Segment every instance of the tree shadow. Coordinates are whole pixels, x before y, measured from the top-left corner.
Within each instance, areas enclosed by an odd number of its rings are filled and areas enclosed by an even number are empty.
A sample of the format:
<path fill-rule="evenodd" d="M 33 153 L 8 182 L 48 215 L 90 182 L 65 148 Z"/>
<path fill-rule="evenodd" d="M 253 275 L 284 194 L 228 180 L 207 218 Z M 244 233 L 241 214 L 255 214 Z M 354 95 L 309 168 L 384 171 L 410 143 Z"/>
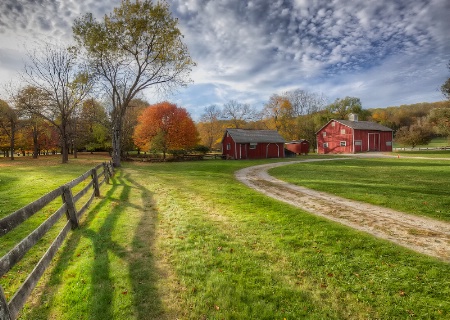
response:
<path fill-rule="evenodd" d="M 129 318 L 148 319 L 162 318 L 164 312 L 156 284 L 158 279 L 152 251 L 152 244 L 155 232 L 156 211 L 152 209 L 152 195 L 147 189 L 131 179 L 129 174 L 120 175 L 124 172 L 120 171 L 112 180 L 112 186 L 99 203 L 89 210 L 80 228 L 75 230 L 69 235 L 63 250 L 60 254 L 46 283 L 39 288 L 40 293 L 38 301 L 32 301 L 32 307 L 23 314 L 24 318 L 33 319 L 46 319 L 50 318 L 60 287 L 65 285 L 63 281 L 64 271 L 68 269 L 76 258 L 80 241 L 84 238 L 89 239 L 92 245 L 93 257 L 90 277 L 92 284 L 90 292 L 79 290 L 79 295 L 64 303 L 65 318 L 113 319 L 115 317 L 113 303 L 117 296 L 117 289 L 112 276 L 122 276 L 120 275 L 111 275 L 110 255 L 115 255 L 128 265 L 128 274 L 131 292 L 124 291 L 120 294 L 132 295 L 134 314 L 130 314 Z M 135 226 L 134 238 L 131 243 L 131 248 L 124 247 L 112 238 L 115 229 L 122 227 L 117 224 L 118 219 L 132 207 L 140 211 L 139 221 Z M 108 205 L 113 197 L 118 200 L 97 231 L 87 228 L 96 217 L 98 212 Z M 131 203 L 129 194 L 136 189 L 141 192 L 142 206 Z M 88 304 L 87 312 L 76 307 L 77 300 L 82 304 Z"/>

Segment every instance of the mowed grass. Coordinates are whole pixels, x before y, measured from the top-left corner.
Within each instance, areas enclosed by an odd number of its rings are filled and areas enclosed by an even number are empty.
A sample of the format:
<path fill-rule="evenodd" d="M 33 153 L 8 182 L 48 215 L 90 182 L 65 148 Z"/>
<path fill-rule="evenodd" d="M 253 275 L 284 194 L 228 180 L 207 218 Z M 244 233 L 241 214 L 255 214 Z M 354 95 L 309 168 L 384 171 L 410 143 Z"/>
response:
<path fill-rule="evenodd" d="M 450 160 L 408 159 L 400 156 L 400 158 L 390 159 L 351 159 L 322 162 L 301 163 L 272 169 L 270 173 L 279 178 L 294 184 L 352 199 L 374 204 L 413 214 L 429 217 L 446 221 L 450 221 Z"/>
<path fill-rule="evenodd" d="M 238 169 L 261 161 L 212 161 L 151 164 L 125 164 L 109 185 L 102 190 L 103 197 L 95 202 L 79 229 L 73 231 L 21 315 L 23 319 L 300 319 L 378 319 L 417 318 L 442 319 L 450 317 L 450 265 L 317 217 L 259 194 L 237 182 L 232 174 Z"/>

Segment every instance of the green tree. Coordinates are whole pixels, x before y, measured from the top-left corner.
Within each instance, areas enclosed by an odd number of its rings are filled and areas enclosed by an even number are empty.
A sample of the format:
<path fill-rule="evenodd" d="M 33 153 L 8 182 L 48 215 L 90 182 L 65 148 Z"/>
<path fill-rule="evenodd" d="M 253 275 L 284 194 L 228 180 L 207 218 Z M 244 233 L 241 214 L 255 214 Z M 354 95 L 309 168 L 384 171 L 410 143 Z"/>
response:
<path fill-rule="evenodd" d="M 446 98 L 450 100 L 450 76 L 441 87 L 441 92 L 443 93 Z M 450 61 L 447 66 L 450 71 Z"/>
<path fill-rule="evenodd" d="M 123 121 L 127 108 L 139 92 L 150 87 L 165 90 L 184 85 L 188 82 L 187 77 L 195 63 L 190 58 L 187 47 L 181 42 L 182 35 L 177 26 L 178 22 L 171 14 L 167 3 L 159 0 L 155 5 L 149 0 L 138 1 L 122 0 L 121 5 L 110 14 L 105 16 L 102 21 L 97 21 L 90 12 L 76 20 L 73 29 L 74 36 L 80 46 L 86 49 L 92 71 L 97 75 L 103 88 L 109 96 L 111 105 L 113 164 L 119 167 L 122 155 L 122 140 Z"/>
<path fill-rule="evenodd" d="M 436 133 L 445 137 L 450 138 L 450 107 L 446 107 L 448 108 L 440 108 L 432 109 L 428 117 L 428 120 L 430 124 L 433 128 Z"/>
<path fill-rule="evenodd" d="M 346 97 L 342 99 L 339 98 L 329 105 L 328 105 L 326 109 L 330 113 L 330 117 L 339 120 L 347 120 L 350 113 L 359 115 L 359 120 L 366 120 L 370 114 L 370 112 L 362 109 L 362 105 L 360 99 L 355 97 Z"/>
<path fill-rule="evenodd" d="M 425 125 L 418 124 L 414 124 L 409 127 L 403 126 L 396 132 L 395 137 L 395 141 L 401 145 L 410 146 L 413 148 L 419 145 L 424 145 L 428 144 L 431 140 L 433 136 L 431 130 Z"/>

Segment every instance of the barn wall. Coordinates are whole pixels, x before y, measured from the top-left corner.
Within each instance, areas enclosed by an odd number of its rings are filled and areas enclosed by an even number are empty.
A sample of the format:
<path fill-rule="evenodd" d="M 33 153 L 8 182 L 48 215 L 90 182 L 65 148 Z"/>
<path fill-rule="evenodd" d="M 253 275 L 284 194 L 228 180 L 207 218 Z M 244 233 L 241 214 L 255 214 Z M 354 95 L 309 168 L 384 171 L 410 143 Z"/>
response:
<path fill-rule="evenodd" d="M 317 135 L 318 149 L 318 153 L 324 154 L 329 153 L 353 153 L 353 129 L 350 128 L 336 121 L 331 121 L 323 128 L 319 131 Z M 324 143 L 328 143 L 328 148 L 324 148 L 323 145 Z M 345 142 L 345 146 L 341 146 L 341 142 Z M 324 131 L 327 135 L 323 136 Z M 346 132 L 341 132 L 342 129 Z M 332 125 L 334 122 L 334 126 Z"/>
<path fill-rule="evenodd" d="M 358 140 L 362 142 L 362 149 L 360 152 L 374 151 L 387 152 L 392 152 L 392 132 L 388 131 L 381 131 L 359 130 L 355 130 L 355 141 Z M 378 141 L 374 141 L 375 134 L 378 138 Z M 374 142 L 378 142 L 376 146 L 374 146 Z M 391 142 L 389 146 L 387 142 Z"/>
<path fill-rule="evenodd" d="M 264 143 L 258 143 L 255 149 L 250 149 L 250 143 L 235 143 L 231 136 L 226 135 L 223 140 L 222 145 L 222 154 L 228 158 L 239 159 L 251 159 L 274 158 L 284 158 L 284 143 L 277 143 L 279 144 L 271 143 L 270 144 Z M 227 144 L 231 145 L 230 146 L 230 150 L 227 150 Z"/>
<path fill-rule="evenodd" d="M 354 153 L 371 151 L 390 152 L 392 151 L 392 131 L 354 130 L 336 121 L 331 121 L 317 133 L 318 153 L 322 154 L 331 153 Z M 323 147 L 324 143 L 328 143 L 328 148 Z M 346 146 L 341 146 L 341 142 L 345 142 Z M 345 129 L 345 133 L 340 131 Z M 324 136 L 323 132 L 327 134 Z M 331 124 L 334 122 L 334 126 Z"/>

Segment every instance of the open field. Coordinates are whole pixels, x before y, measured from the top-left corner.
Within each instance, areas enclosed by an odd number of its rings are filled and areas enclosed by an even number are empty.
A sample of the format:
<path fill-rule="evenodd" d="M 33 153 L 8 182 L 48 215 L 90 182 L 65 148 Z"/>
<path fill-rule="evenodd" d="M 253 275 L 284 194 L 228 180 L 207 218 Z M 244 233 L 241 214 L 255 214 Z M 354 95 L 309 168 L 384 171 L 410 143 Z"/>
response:
<path fill-rule="evenodd" d="M 270 173 L 285 181 L 312 189 L 326 192 L 346 198 L 365 202 L 390 208 L 404 212 L 443 220 L 450 221 L 450 160 L 405 159 L 400 156 L 400 158 L 388 159 L 350 159 L 328 162 L 305 163 L 271 169 Z"/>
<path fill-rule="evenodd" d="M 50 270 L 22 314 L 22 319 L 176 319 L 293 319 L 306 318 L 310 319 L 443 318 L 450 318 L 450 304 L 445 297 L 450 295 L 450 265 L 410 251 L 351 229 L 308 214 L 291 206 L 268 198 L 237 182 L 233 174 L 237 169 L 264 162 L 258 161 L 212 161 L 152 164 L 144 163 L 125 164 L 109 186 L 105 187 L 102 198 L 94 201 L 80 228 L 72 232 Z M 414 165 L 402 160 L 403 166 L 397 166 L 399 171 Z M 418 195 L 422 190 L 418 182 L 412 190 Z M 17 175 L 10 188 L 21 181 L 21 175 Z M 72 170 L 71 164 L 60 167 Z M 416 169 L 424 165 L 417 163 Z M 344 166 L 342 170 L 353 170 Z"/>

